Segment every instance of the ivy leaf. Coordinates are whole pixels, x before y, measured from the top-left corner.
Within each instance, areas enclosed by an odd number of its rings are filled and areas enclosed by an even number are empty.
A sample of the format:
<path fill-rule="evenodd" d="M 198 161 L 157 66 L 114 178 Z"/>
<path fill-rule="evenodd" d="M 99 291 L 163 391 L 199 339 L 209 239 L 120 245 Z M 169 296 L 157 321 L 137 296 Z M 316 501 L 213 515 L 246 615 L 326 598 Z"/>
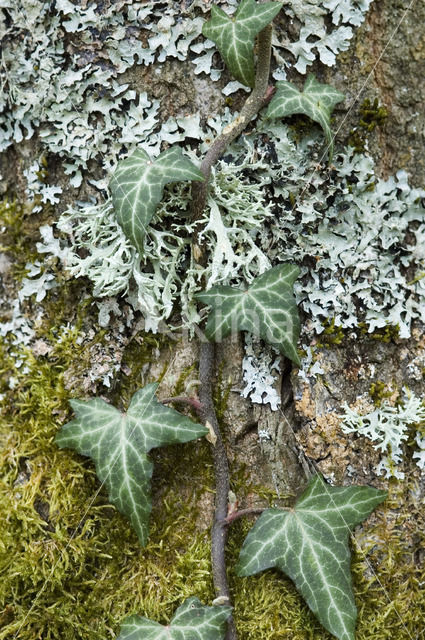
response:
<path fill-rule="evenodd" d="M 205 292 L 197 294 L 195 298 L 212 307 L 205 329 L 205 334 L 208 340 L 220 341 L 225 337 L 240 330 L 245 330 L 264 339 L 267 343 L 276 345 L 280 351 L 298 365 L 300 361 L 296 350 L 296 344 L 300 329 L 300 322 L 296 304 L 293 293 L 293 285 L 299 273 L 299 268 L 293 265 L 283 264 L 274 267 L 253 280 L 248 289 L 242 290 L 228 286 L 215 286 Z"/>
<path fill-rule="evenodd" d="M 231 612 L 231 606 L 203 606 L 197 598 L 189 598 L 178 608 L 170 624 L 166 626 L 137 615 L 131 616 L 125 619 L 121 626 L 117 640 L 186 640 L 221 640 L 225 637 L 226 627 L 225 623 Z"/>
<path fill-rule="evenodd" d="M 286 81 L 281 81 L 276 84 L 277 90 L 268 107 L 267 114 L 268 118 L 283 118 L 295 114 L 302 114 L 306 115 L 319 124 L 323 128 L 329 148 L 329 155 L 331 160 L 333 153 L 333 141 L 332 132 L 330 126 L 330 118 L 335 105 L 343 100 L 345 96 L 330 85 L 319 83 L 313 74 L 309 74 L 306 80 L 303 91 L 299 91 L 295 86 Z"/>
<path fill-rule="evenodd" d="M 325 628 L 341 640 L 354 640 L 354 632 L 357 614 L 353 594 L 350 570 L 350 553 L 348 543 L 349 532 L 367 517 L 375 507 L 385 499 L 387 492 L 363 486 L 342 487 L 327 486 L 320 476 L 314 476 L 293 509 L 286 511 L 274 508 L 265 510 L 249 533 L 242 548 L 237 568 L 238 576 L 248 576 L 272 567 L 277 567 L 291 578 L 311 609 Z"/>
<path fill-rule="evenodd" d="M 117 219 L 126 236 L 141 253 L 143 249 L 143 241 L 149 224 L 162 197 L 164 186 L 168 183 L 178 181 L 192 180 L 203 181 L 204 177 L 200 170 L 186 157 L 182 153 L 179 147 L 173 147 L 163 152 L 153 162 L 145 151 L 141 149 L 136 150 L 131 156 L 119 162 L 111 179 L 109 185 Z"/>
<path fill-rule="evenodd" d="M 254 45 L 257 34 L 273 20 L 283 6 L 282 2 L 266 2 L 258 4 L 253 0 L 242 0 L 234 16 L 228 16 L 223 10 L 216 6 L 211 7 L 211 19 L 203 25 L 203 35 L 215 42 L 227 66 L 234 77 L 246 86 L 253 87 L 255 82 L 254 55 Z"/>
<path fill-rule="evenodd" d="M 209 431 L 203 426 L 195 423 L 176 411 L 159 403 L 154 396 L 158 384 L 150 384 L 139 390 L 133 395 L 127 413 L 122 413 L 98 397 L 88 401 L 71 400 L 70 403 L 76 414 L 76 418 L 62 427 L 55 439 L 60 448 L 71 448 L 83 455 L 89 456 L 94 460 L 98 477 L 107 487 L 110 501 L 124 514 L 130 519 L 142 545 L 146 544 L 148 533 L 148 522 L 151 509 L 150 484 L 153 466 L 147 454 L 152 448 L 180 442 L 186 442 L 204 435 Z"/>

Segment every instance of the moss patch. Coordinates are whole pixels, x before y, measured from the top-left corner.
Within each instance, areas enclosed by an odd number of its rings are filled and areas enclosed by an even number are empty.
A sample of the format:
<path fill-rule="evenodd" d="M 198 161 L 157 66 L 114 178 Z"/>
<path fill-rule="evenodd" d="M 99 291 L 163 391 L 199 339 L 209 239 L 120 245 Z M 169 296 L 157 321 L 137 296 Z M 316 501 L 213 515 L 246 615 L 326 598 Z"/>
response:
<path fill-rule="evenodd" d="M 69 397 L 84 397 L 94 393 L 85 379 L 96 355 L 113 358 L 117 336 L 98 329 L 91 297 L 85 294 L 83 281 L 67 280 L 55 265 L 50 265 L 60 286 L 48 292 L 41 305 L 27 299 L 21 312 L 40 319 L 34 326 L 34 336 L 26 347 L 17 343 L 12 332 L 0 341 L 0 511 L 4 516 L 0 521 L 0 574 L 4 577 L 0 584 L 0 640 L 17 637 L 21 640 L 98 640 L 114 636 L 122 619 L 130 613 L 137 612 L 165 623 L 186 597 L 196 595 L 206 603 L 213 598 L 208 535 L 197 528 L 196 507 L 198 494 L 211 487 L 212 476 L 208 444 L 200 442 L 154 452 L 153 508 L 150 541 L 143 550 L 128 523 L 108 502 L 106 493 L 99 484 L 91 461 L 68 450 L 59 450 L 53 441 L 57 431 L 71 416 Z M 143 382 L 147 365 L 158 357 L 165 341 L 139 332 L 130 342 L 125 335 L 118 346 L 121 369 L 114 378 L 109 390 L 103 386 L 101 393 L 124 405 Z M 25 273 L 26 261 L 39 258 L 34 249 L 35 228 L 31 233 L 28 226 L 36 221 L 21 204 L 3 205 L 2 223 L 9 225 L 1 250 L 9 251 L 12 261 L 12 279 L 7 284 L 9 296 L 16 296 L 16 284 Z M 13 244 L 21 238 L 21 245 Z"/>
<path fill-rule="evenodd" d="M 20 352 L 28 371 L 22 375 L 3 342 L 1 355 L 4 370 L 12 371 L 19 382 L 13 390 L 8 389 L 6 377 L 1 390 L 6 395 L 0 422 L 1 454 L 0 461 L 1 490 L 0 509 L 6 516 L 0 523 L 0 572 L 7 577 L 0 584 L 0 638 L 10 638 L 17 632 L 20 639 L 104 639 L 117 631 L 119 620 L 135 611 L 164 622 L 171 616 L 176 606 L 190 595 L 196 595 L 204 601 L 212 600 L 213 594 L 210 572 L 209 541 L 205 533 L 196 531 L 194 506 L 197 492 L 208 486 L 211 478 L 208 449 L 204 442 L 169 448 L 153 453 L 157 470 L 154 477 L 154 504 L 149 545 L 142 549 L 124 517 L 109 505 L 104 490 L 100 488 L 91 461 L 70 451 L 58 449 L 53 441 L 58 428 L 69 416 L 68 401 L 69 393 L 64 386 L 64 374 L 76 356 L 81 357 L 78 343 L 74 349 L 70 339 L 66 349 L 62 340 L 54 344 L 48 358 L 35 358 L 28 349 Z"/>
<path fill-rule="evenodd" d="M 394 392 L 392 389 L 389 389 L 388 383 L 384 382 L 380 380 L 375 380 L 377 381 L 372 382 L 369 388 L 369 394 L 373 401 L 375 407 L 381 407 L 382 401 L 392 396 Z"/>
<path fill-rule="evenodd" d="M 359 121 L 358 126 L 351 130 L 348 139 L 348 144 L 353 147 L 357 153 L 364 153 L 367 147 L 367 141 L 368 135 L 372 133 L 376 127 L 381 127 L 386 121 L 388 117 L 388 111 L 384 106 L 380 105 L 378 100 L 376 97 L 373 102 L 368 98 L 366 98 L 361 105 L 359 111 Z"/>
<path fill-rule="evenodd" d="M 370 518 L 364 529 L 358 529 L 352 543 L 352 570 L 355 596 L 359 614 L 355 640 L 383 640 L 387 638 L 402 640 L 418 637 L 418 630 L 425 627 L 425 596 L 422 586 L 425 572 L 423 564 L 424 534 L 424 517 L 415 495 L 418 490 L 419 482 L 417 476 L 411 476 L 403 486 L 396 481 L 391 485 L 389 498 Z M 240 637 L 244 640 L 279 640 L 284 637 L 293 640 L 331 640 L 332 636 L 323 629 L 300 597 L 291 581 L 276 570 L 270 570 L 247 578 L 237 578 L 231 571 L 231 580 L 235 609 L 235 617 Z M 253 523 L 246 520 L 233 525 L 229 542 L 229 565 L 235 564 L 242 543 Z M 401 530 L 410 532 L 404 537 L 399 534 Z"/>

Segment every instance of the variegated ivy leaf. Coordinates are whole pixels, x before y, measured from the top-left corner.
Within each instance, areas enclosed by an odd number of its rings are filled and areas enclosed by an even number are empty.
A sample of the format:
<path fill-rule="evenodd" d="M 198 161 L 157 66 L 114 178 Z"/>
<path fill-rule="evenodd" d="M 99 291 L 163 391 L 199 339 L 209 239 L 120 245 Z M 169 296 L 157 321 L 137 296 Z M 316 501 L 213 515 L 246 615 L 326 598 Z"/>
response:
<path fill-rule="evenodd" d="M 254 45 L 257 34 L 273 20 L 283 5 L 281 2 L 266 2 L 258 4 L 253 0 L 242 0 L 234 16 L 228 16 L 220 7 L 212 6 L 211 11 L 211 19 L 203 25 L 203 33 L 206 37 L 215 42 L 227 66 L 234 77 L 246 86 L 253 87 L 255 80 L 254 55 Z"/>
<path fill-rule="evenodd" d="M 181 148 L 173 147 L 160 154 L 155 160 L 151 160 L 148 154 L 142 149 L 137 150 L 129 157 L 119 162 L 111 179 L 109 185 L 117 219 L 125 234 L 135 247 L 142 253 L 144 240 L 148 226 L 162 197 L 164 186 L 169 182 L 192 180 L 203 181 L 204 177 L 200 170 L 186 157 L 182 153 Z"/>
<path fill-rule="evenodd" d="M 91 457 L 95 463 L 98 477 L 107 486 L 110 501 L 124 514 L 130 519 L 142 545 L 146 544 L 148 533 L 148 525 L 151 508 L 150 487 L 153 466 L 147 454 L 153 448 L 175 443 L 183 443 L 204 435 L 209 431 L 203 426 L 195 423 L 176 411 L 159 403 L 154 396 L 158 384 L 150 384 L 134 393 L 127 411 L 124 414 L 98 397 L 88 401 L 72 400 L 70 403 L 76 414 L 76 418 L 62 427 L 55 440 L 61 448 L 71 448 L 83 455 Z"/>
<path fill-rule="evenodd" d="M 333 141 L 332 132 L 330 126 L 330 118 L 335 105 L 344 99 L 344 95 L 330 85 L 319 83 L 313 74 L 309 74 L 306 80 L 303 91 L 299 91 L 295 86 L 286 81 L 277 82 L 277 90 L 270 103 L 267 112 L 268 118 L 283 118 L 295 114 L 305 114 L 323 127 L 329 149 L 329 155 L 331 160 L 333 152 Z"/>
<path fill-rule="evenodd" d="M 387 492 L 364 486 L 340 487 L 327 486 L 320 476 L 315 476 L 297 502 L 294 508 L 286 511 L 274 508 L 265 510 L 249 533 L 242 548 L 237 568 L 238 576 L 248 576 L 272 567 L 277 567 L 291 578 L 311 609 L 325 628 L 341 640 L 353 640 L 357 614 L 353 594 L 350 567 L 350 555 L 348 540 L 350 531 L 367 517 L 375 507 L 385 499 Z"/>
<path fill-rule="evenodd" d="M 165 626 L 146 618 L 135 615 L 129 617 L 122 623 L 118 640 L 190 640 L 221 640 L 225 637 L 226 627 L 225 623 L 231 612 L 231 606 L 203 606 L 197 598 L 189 598 L 178 608 L 170 624 Z"/>
<path fill-rule="evenodd" d="M 281 352 L 298 365 L 300 361 L 296 349 L 296 345 L 300 329 L 299 315 L 293 293 L 293 285 L 299 273 L 299 268 L 293 265 L 283 264 L 274 267 L 253 280 L 249 287 L 243 290 L 227 286 L 215 286 L 205 292 L 197 294 L 195 298 L 212 307 L 205 329 L 205 334 L 208 340 L 220 341 L 225 337 L 240 330 L 245 330 L 262 338 L 270 344 L 276 345 Z"/>

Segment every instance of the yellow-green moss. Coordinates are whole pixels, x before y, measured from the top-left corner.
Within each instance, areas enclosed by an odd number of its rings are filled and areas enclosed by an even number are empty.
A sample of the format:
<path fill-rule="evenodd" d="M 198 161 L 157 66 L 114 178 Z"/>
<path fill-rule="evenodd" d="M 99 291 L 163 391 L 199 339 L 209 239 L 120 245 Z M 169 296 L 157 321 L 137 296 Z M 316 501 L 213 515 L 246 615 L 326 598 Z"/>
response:
<path fill-rule="evenodd" d="M 335 345 L 340 345 L 343 341 L 345 335 L 343 328 L 335 323 L 335 318 L 330 319 L 326 319 L 323 323 L 324 330 L 320 335 L 318 342 L 316 343 L 316 347 L 320 348 L 324 346 Z"/>
<path fill-rule="evenodd" d="M 295 141 L 299 142 L 303 138 L 310 132 L 315 125 L 308 117 L 302 114 L 297 114 L 289 117 L 287 121 L 289 128 L 293 134 Z"/>
<path fill-rule="evenodd" d="M 359 330 L 362 335 L 367 335 L 368 339 L 374 340 L 385 343 L 391 342 L 399 338 L 400 328 L 398 324 L 394 325 L 387 324 L 386 326 L 380 329 L 376 329 L 375 331 L 371 332 L 368 331 L 368 325 L 361 321 L 358 325 Z"/>
<path fill-rule="evenodd" d="M 126 519 L 109 505 L 104 490 L 100 491 L 93 466 L 89 460 L 67 450 L 59 450 L 53 441 L 59 427 L 69 417 L 68 394 L 63 385 L 63 375 L 75 357 L 80 358 L 79 347 L 67 335 L 67 345 L 60 339 L 48 357 L 35 358 L 29 350 L 20 350 L 28 371 L 25 375 L 15 368 L 6 343 L 1 342 L 3 370 L 12 371 L 19 381 L 13 391 L 3 382 L 1 391 L 6 395 L 0 421 L 1 454 L 0 459 L 0 512 L 7 515 L 0 523 L 0 571 L 5 577 L 0 586 L 1 639 L 11 638 L 18 631 L 20 640 L 51 639 L 88 640 L 109 637 L 117 631 L 119 620 L 135 610 L 163 622 L 171 616 L 176 606 L 189 595 L 196 595 L 206 602 L 213 598 L 208 537 L 196 531 L 196 497 L 212 480 L 209 451 L 206 443 L 191 443 L 154 452 L 155 471 L 153 481 L 154 505 L 150 540 L 146 549 L 141 548 Z"/>
<path fill-rule="evenodd" d="M 3 198 L 0 202 L 0 227 L 4 227 L 4 231 L 0 236 L 0 251 L 8 253 L 9 251 L 12 262 L 11 272 L 14 279 L 18 282 L 27 274 L 26 264 L 41 258 L 36 250 L 36 243 L 34 239 L 39 237 L 38 231 L 41 225 L 51 221 L 53 216 L 51 207 L 47 206 L 39 213 L 32 213 L 31 206 L 13 199 Z"/>
<path fill-rule="evenodd" d="M 359 121 L 358 126 L 351 131 L 348 140 L 348 144 L 353 147 L 357 153 L 364 153 L 366 149 L 367 139 L 368 135 L 374 131 L 376 127 L 381 127 L 385 122 L 388 116 L 388 111 L 385 106 L 380 105 L 376 97 L 372 103 L 369 98 L 366 98 L 361 105 L 359 111 Z"/>
<path fill-rule="evenodd" d="M 388 384 L 379 380 L 375 380 L 377 381 L 372 382 L 369 388 L 369 394 L 372 399 L 375 406 L 380 407 L 384 399 L 389 398 L 393 394 L 392 390 L 388 389 Z"/>
<path fill-rule="evenodd" d="M 190 374 L 197 369 L 197 363 L 193 363 L 193 364 L 183 369 L 177 381 L 173 390 L 173 396 L 179 396 L 183 394 L 185 390 L 185 383 Z"/>

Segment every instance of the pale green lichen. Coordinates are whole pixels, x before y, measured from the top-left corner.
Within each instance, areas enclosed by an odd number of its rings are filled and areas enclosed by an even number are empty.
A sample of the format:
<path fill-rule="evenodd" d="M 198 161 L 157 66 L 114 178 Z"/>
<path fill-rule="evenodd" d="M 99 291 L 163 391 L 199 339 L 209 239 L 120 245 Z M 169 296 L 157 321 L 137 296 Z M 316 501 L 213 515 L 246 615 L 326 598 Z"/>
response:
<path fill-rule="evenodd" d="M 91 346 L 103 336 L 83 336 L 77 326 L 64 327 L 75 299 L 70 282 L 64 279 L 37 304 L 43 314 L 33 324 L 17 299 L 10 317 L 2 316 L 0 450 L 1 479 L 0 512 L 8 515 L 0 522 L 1 572 L 5 577 L 0 586 L 0 638 L 87 640 L 100 640 L 115 633 L 123 617 L 134 611 L 164 623 L 187 595 L 198 595 L 205 603 L 212 600 L 208 536 L 198 532 L 192 510 L 178 497 L 186 492 L 187 503 L 194 503 L 193 486 L 212 491 L 211 462 L 205 446 L 200 444 L 195 457 L 189 447 L 157 454 L 157 491 L 162 494 L 163 509 L 154 508 L 151 540 L 146 551 L 141 550 L 126 521 L 108 505 L 88 461 L 52 446 L 54 434 L 68 413 L 66 375 L 76 367 L 90 369 Z M 311 136 L 296 144 L 285 126 L 261 123 L 258 134 L 234 145 L 214 179 L 219 212 L 207 210 L 205 238 L 215 252 L 216 260 L 208 266 L 211 283 L 233 279 L 235 283 L 251 278 L 276 259 L 296 261 L 304 268 L 297 295 L 311 328 L 320 331 L 327 319 L 336 318 L 337 326 L 350 328 L 364 318 L 367 330 L 399 323 L 402 337 L 408 335 L 412 319 L 420 318 L 424 295 L 423 210 L 418 202 L 423 193 L 409 188 L 404 174 L 385 182 L 375 177 L 372 161 L 342 149 L 334 170 L 315 169 L 320 156 Z M 202 151 L 207 146 L 196 115 L 158 122 L 159 102 L 122 84 L 116 78 L 135 63 L 147 65 L 172 57 L 183 60 L 189 47 L 197 72 L 220 77 L 213 63 L 214 47 L 197 39 L 201 23 L 182 11 L 182 3 L 142 2 L 92 3 L 57 0 L 55 5 L 37 0 L 3 0 L 0 23 L 4 30 L 2 62 L 5 75 L 0 131 L 3 147 L 32 136 L 40 125 L 44 150 L 61 159 L 75 186 L 81 182 L 83 172 L 101 192 L 107 185 L 107 172 L 114 166 L 119 154 L 137 143 L 158 154 L 162 143 L 183 142 L 186 138 L 199 139 Z M 192 297 L 203 275 L 187 262 L 186 250 L 191 231 L 186 219 L 177 226 L 184 239 L 179 246 L 173 217 L 178 209 L 184 217 L 188 195 L 171 190 L 159 214 L 169 229 L 149 245 L 159 284 L 155 290 L 147 262 L 145 271 L 112 219 L 109 203 L 93 203 L 105 225 L 104 233 L 90 223 L 87 228 L 104 251 L 104 263 L 94 261 L 91 253 L 84 268 L 99 278 L 99 296 L 112 285 L 110 276 L 114 269 L 123 288 L 118 292 L 110 288 L 100 307 L 104 327 L 123 306 L 114 296 L 133 292 L 134 307 L 145 311 L 152 328 L 170 313 L 182 290 L 187 323 L 198 319 Z M 373 574 L 362 553 L 357 553 L 353 565 L 361 615 L 358 639 L 377 640 L 397 632 L 399 640 L 412 636 L 424 625 L 423 574 L 417 561 L 424 529 L 420 513 L 414 541 L 401 540 L 399 532 L 417 507 L 418 489 L 405 481 L 405 495 L 396 496 L 397 520 L 380 517 L 364 544 L 377 571 Z M 231 574 L 238 628 L 245 640 L 327 638 L 288 581 L 272 572 L 239 581 Z M 346 48 L 353 29 L 362 21 L 371 1 L 326 0 L 321 8 L 314 2 L 285 2 L 287 16 L 300 18 L 300 39 L 277 43 L 274 51 L 283 75 L 288 62 L 281 53 L 286 47 L 301 72 L 318 56 L 328 65 Z M 34 248 L 35 231 L 11 204 L 4 216 L 15 255 L 24 256 L 14 267 L 17 283 L 33 298 L 41 291 L 40 275 L 63 277 L 47 264 L 31 277 L 37 259 Z M 159 343 L 144 336 L 146 349 L 135 343 L 126 352 L 133 374 L 127 378 L 114 369 L 115 385 L 112 394 L 123 400 L 141 382 L 146 361 L 157 356 Z M 71 264 L 85 238 L 68 247 L 53 236 L 52 220 L 43 220 L 44 230 L 38 253 Z M 33 158 L 27 168 L 29 198 L 54 201 L 57 195 L 44 180 L 34 181 L 38 171 Z M 248 527 L 243 524 L 230 535 L 229 555 L 232 566 Z M 68 378 L 74 394 L 93 392 L 79 377 Z M 228 120 L 228 113 L 208 120 L 218 132 Z M 42 334 L 44 355 L 27 349 Z M 84 219 L 83 209 L 75 205 L 70 227 Z M 202 0 L 191 3 L 200 15 L 209 6 Z M 270 208 L 265 226 L 260 226 L 265 201 Z M 232 213 L 233 205 L 246 215 L 239 222 Z M 407 282 L 407 269 L 417 270 L 418 276 Z M 245 252 L 253 251 L 245 265 L 242 260 Z"/>
<path fill-rule="evenodd" d="M 384 401 L 372 412 L 360 415 L 345 405 L 345 412 L 342 416 L 341 428 L 343 432 L 348 434 L 355 433 L 372 441 L 374 448 L 384 454 L 375 471 L 378 475 L 385 474 L 387 478 L 393 476 L 399 479 L 403 479 L 405 475 L 399 467 L 403 459 L 403 446 L 409 438 L 409 427 L 413 425 L 417 428 L 425 423 L 425 407 L 422 401 L 415 394 L 405 390 L 405 400 L 403 404 L 395 407 Z M 413 457 L 418 459 L 417 465 L 422 469 L 424 468 L 423 462 L 425 453 L 421 434 L 417 434 L 416 443 L 419 447 L 419 451 L 415 452 Z"/>
<path fill-rule="evenodd" d="M 95 160 L 107 169 L 113 165 L 124 144 L 148 144 L 148 136 L 159 130 L 157 120 L 158 102 L 152 101 L 143 93 L 138 93 L 118 81 L 119 76 L 135 64 L 147 66 L 170 59 L 184 60 L 192 57 L 195 74 L 207 73 L 216 81 L 222 72 L 213 65 L 214 46 L 211 42 L 200 37 L 206 4 L 197 0 L 182 10 L 181 3 L 124 1 L 118 4 L 74 2 L 59 0 L 52 6 L 41 0 L 3 0 L 0 12 L 0 24 L 2 31 L 2 63 L 4 82 L 0 90 L 0 151 L 13 143 L 32 138 L 37 127 L 45 150 L 60 155 L 72 185 L 79 186 L 91 160 Z M 280 66 L 275 75 L 281 79 L 290 63 L 281 52 L 288 51 L 295 57 L 295 68 L 302 73 L 318 56 L 324 64 L 333 65 L 338 52 L 346 50 L 353 31 L 350 25 L 358 26 L 363 20 L 371 1 L 330 0 L 319 8 L 316 2 L 292 0 L 284 3 L 283 10 L 290 19 L 296 18 L 301 26 L 298 41 L 290 42 L 287 36 L 274 42 L 275 57 Z M 233 12 L 237 2 L 230 0 L 223 6 Z M 165 140 L 168 136 L 165 127 L 160 138 Z"/>
<path fill-rule="evenodd" d="M 299 39 L 292 43 L 287 38 L 280 41 L 276 38 L 275 43 L 277 50 L 275 56 L 281 66 L 275 74 L 276 79 L 283 79 L 285 67 L 291 66 L 283 59 L 279 49 L 283 48 L 291 52 L 295 59 L 295 69 L 301 73 L 305 73 L 308 66 L 318 59 L 327 66 L 331 66 L 335 64 L 337 54 L 348 49 L 350 40 L 353 36 L 352 26 L 359 26 L 364 20 L 372 0 L 326 0 L 319 4 L 314 0 L 285 0 L 284 5 L 287 16 L 300 22 Z"/>
<path fill-rule="evenodd" d="M 262 187 L 269 180 L 248 181 L 243 175 L 244 170 L 255 171 L 261 165 L 253 161 L 251 151 L 238 166 L 222 162 L 213 174 L 211 183 L 212 195 L 203 220 L 204 226 L 199 239 L 212 247 L 209 264 L 204 272 L 195 265 L 189 253 L 195 224 L 187 220 L 190 193 L 186 185 L 178 185 L 168 189 L 146 236 L 144 255 L 140 256 L 125 237 L 115 218 L 110 201 L 102 205 L 89 205 L 68 210 L 60 219 L 59 228 L 73 236 L 72 250 L 67 257 L 67 265 L 73 276 L 87 276 L 94 282 L 94 296 L 108 296 L 124 293 L 134 309 L 143 313 L 146 322 L 145 330 L 159 331 L 162 322 L 168 320 L 173 311 L 175 301 L 179 299 L 185 326 L 192 327 L 200 318 L 192 295 L 201 289 L 201 278 L 206 277 L 209 284 L 228 282 L 237 273 L 247 279 L 252 279 L 256 273 L 264 271 L 271 263 L 256 244 L 263 219 L 270 213 Z M 86 256 L 80 257 L 80 249 L 86 250 Z"/>
<path fill-rule="evenodd" d="M 424 320 L 424 280 L 407 278 L 408 269 L 422 271 L 425 267 L 425 256 L 422 249 L 425 232 L 425 212 L 421 202 L 424 191 L 409 187 L 406 174 L 400 171 L 395 178 L 383 180 L 375 176 L 372 158 L 356 155 L 348 148 L 337 152 L 333 169 L 317 168 L 317 145 L 309 137 L 296 144 L 285 125 L 264 121 L 259 123 L 257 135 L 235 143 L 214 172 L 202 239 L 210 248 L 210 261 L 204 271 L 194 265 L 188 252 L 192 227 L 182 216 L 188 205 L 188 192 L 182 189 L 170 190 L 158 212 L 163 230 L 154 225 L 148 237 L 145 254 L 140 261 L 118 227 L 109 204 L 71 210 L 62 217 L 61 226 L 74 235 L 73 270 L 80 275 L 88 275 L 95 283 L 97 295 L 111 295 L 111 286 L 120 291 L 132 291 L 130 299 L 136 309 L 142 309 L 149 328 L 158 328 L 160 321 L 170 317 L 175 299 L 180 296 L 184 324 L 190 326 L 199 319 L 192 295 L 200 288 L 202 277 L 209 283 L 236 284 L 250 280 L 276 262 L 295 262 L 301 266 L 301 277 L 295 285 L 297 299 L 308 318 L 307 326 L 321 334 L 327 321 L 344 329 L 355 327 L 364 322 L 369 332 L 391 325 L 398 326 L 401 339 L 409 336 L 412 321 L 416 318 Z M 79 247 L 89 248 L 90 254 L 82 259 L 77 252 Z"/>
<path fill-rule="evenodd" d="M 152 134 L 160 132 L 159 139 L 172 142 L 177 139 L 164 122 L 162 129 L 157 118 L 159 102 L 150 100 L 144 92 L 138 93 L 116 79 L 135 63 L 147 66 L 169 57 L 181 60 L 185 58 L 189 46 L 201 33 L 202 19 L 186 11 L 182 20 L 173 6 L 167 18 L 158 2 L 143 3 L 126 0 L 119 5 L 73 3 L 68 0 L 58 0 L 54 7 L 41 0 L 4 0 L 0 10 L 2 22 L 2 68 L 5 76 L 0 91 L 0 150 L 4 150 L 12 143 L 32 138 L 37 127 L 45 152 L 57 154 L 62 160 L 65 173 L 71 176 L 71 185 L 80 186 L 83 170 L 88 172 L 90 160 L 95 160 L 107 171 L 115 164 L 118 155 L 125 145 L 139 143 L 154 147 Z M 143 45 L 143 35 L 150 33 L 147 45 Z M 100 188 L 102 182 L 91 176 Z M 55 193 L 50 186 L 49 196 L 54 197 Z M 64 32 L 68 36 L 65 47 Z"/>
<path fill-rule="evenodd" d="M 281 372 L 281 358 L 279 353 L 273 346 L 265 344 L 259 339 L 247 334 L 245 337 L 245 344 L 244 357 L 242 362 L 243 378 L 245 385 L 241 392 L 242 397 L 249 397 L 251 402 L 261 404 L 269 404 L 272 411 L 276 411 L 280 407 L 281 401 L 280 395 L 277 388 L 276 379 Z M 267 439 L 268 435 L 266 431 L 259 432 L 260 439 Z"/>

